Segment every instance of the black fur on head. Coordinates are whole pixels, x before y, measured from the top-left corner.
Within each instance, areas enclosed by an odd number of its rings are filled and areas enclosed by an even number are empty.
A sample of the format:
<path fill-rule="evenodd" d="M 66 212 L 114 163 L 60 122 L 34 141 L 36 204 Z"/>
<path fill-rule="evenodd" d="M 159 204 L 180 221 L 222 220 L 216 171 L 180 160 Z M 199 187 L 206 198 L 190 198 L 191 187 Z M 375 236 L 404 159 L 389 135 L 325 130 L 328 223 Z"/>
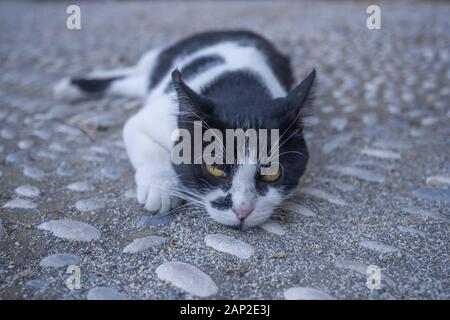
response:
<path fill-rule="evenodd" d="M 211 85 L 197 93 L 184 82 L 179 71 L 175 70 L 172 74 L 173 83 L 179 105 L 178 128 L 188 130 L 194 137 L 194 121 L 202 121 L 203 125 L 202 132 L 209 128 L 219 129 L 225 139 L 225 129 L 270 129 L 279 129 L 280 139 L 279 159 L 282 169 L 282 175 L 280 179 L 272 183 L 262 182 L 255 177 L 255 182 L 258 192 L 264 193 L 270 185 L 286 195 L 296 187 L 306 168 L 308 157 L 308 152 L 303 133 L 303 112 L 309 94 L 313 85 L 315 74 L 315 69 L 296 87 L 289 92 L 286 97 L 273 99 L 256 75 L 245 71 L 237 71 L 225 73 Z M 220 166 L 227 172 L 226 177 L 215 178 L 206 172 L 204 164 L 182 164 L 173 166 L 183 185 L 200 193 L 207 193 L 213 186 L 227 191 L 231 184 L 235 167 L 234 165 L 224 165 Z M 203 147 L 210 144 L 206 142 Z M 191 139 L 193 151 L 193 139 Z"/>

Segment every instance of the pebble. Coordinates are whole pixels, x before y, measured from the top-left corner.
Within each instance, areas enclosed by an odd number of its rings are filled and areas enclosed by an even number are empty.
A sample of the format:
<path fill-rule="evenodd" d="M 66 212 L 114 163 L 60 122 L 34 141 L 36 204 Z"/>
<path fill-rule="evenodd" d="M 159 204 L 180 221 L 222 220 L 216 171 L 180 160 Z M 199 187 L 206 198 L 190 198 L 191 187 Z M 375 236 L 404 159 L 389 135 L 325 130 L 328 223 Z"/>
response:
<path fill-rule="evenodd" d="M 285 299 L 290 300 L 334 300 L 334 298 L 330 295 L 320 290 L 314 288 L 302 287 L 294 287 L 287 289 L 284 293 L 284 295 Z"/>
<path fill-rule="evenodd" d="M 67 125 L 63 124 L 59 124 L 56 128 L 56 131 L 60 133 L 74 137 L 82 135 L 83 133 L 80 129 Z"/>
<path fill-rule="evenodd" d="M 364 114 L 362 118 L 363 123 L 368 126 L 372 126 L 378 123 L 378 118 L 377 114 L 373 113 L 367 113 L 369 114 Z"/>
<path fill-rule="evenodd" d="M 336 136 L 323 145 L 322 150 L 325 153 L 329 153 L 334 150 L 345 144 L 349 143 L 353 137 L 353 134 L 349 133 L 345 133 Z"/>
<path fill-rule="evenodd" d="M 39 159 L 50 160 L 56 160 L 58 156 L 55 154 L 51 152 L 49 152 L 45 150 L 40 150 L 36 153 L 35 158 Z"/>
<path fill-rule="evenodd" d="M 410 131 L 410 135 L 415 138 L 424 136 L 424 134 L 425 134 L 423 130 L 415 128 L 411 128 Z"/>
<path fill-rule="evenodd" d="M 138 228 L 142 228 L 150 226 L 165 225 L 169 225 L 175 217 L 175 214 L 163 214 L 161 215 L 149 216 L 145 216 L 139 219 L 136 223 L 136 227 Z"/>
<path fill-rule="evenodd" d="M 392 114 L 400 114 L 402 111 L 400 107 L 391 105 L 391 106 L 388 107 L 388 111 Z"/>
<path fill-rule="evenodd" d="M 347 105 L 349 106 L 345 106 L 343 109 L 344 113 L 351 113 L 357 110 L 357 107 L 354 105 Z"/>
<path fill-rule="evenodd" d="M 385 131 L 381 128 L 377 126 L 378 127 L 366 127 L 361 130 L 361 134 L 370 137 L 377 137 L 383 134 L 384 132 Z"/>
<path fill-rule="evenodd" d="M 388 159 L 401 159 L 401 155 L 399 153 L 392 151 L 379 149 L 365 148 L 361 150 L 361 154 L 367 155 L 368 156 L 372 156 L 377 158 Z"/>
<path fill-rule="evenodd" d="M 438 175 L 427 177 L 426 182 L 427 185 L 433 186 L 450 185 L 450 174 L 445 174 L 441 175 Z"/>
<path fill-rule="evenodd" d="M 105 205 L 104 201 L 97 199 L 93 198 L 89 198 L 87 199 L 82 199 L 77 201 L 75 205 L 76 209 L 82 212 L 93 211 L 104 208 L 106 206 Z"/>
<path fill-rule="evenodd" d="M 57 167 L 56 171 L 59 176 L 69 176 L 74 174 L 74 171 L 72 167 L 69 163 L 63 162 Z"/>
<path fill-rule="evenodd" d="M 104 155 L 108 155 L 110 153 L 109 150 L 103 147 L 95 146 L 93 146 L 89 149 L 92 151 L 96 153 L 102 154 Z"/>
<path fill-rule="evenodd" d="M 348 123 L 348 119 L 345 117 L 335 117 L 330 120 L 330 125 L 338 131 L 340 131 L 344 130 Z"/>
<path fill-rule="evenodd" d="M 361 159 L 354 161 L 352 164 L 352 166 L 365 167 L 376 167 L 380 168 L 384 170 L 392 170 L 396 168 L 396 165 L 392 163 L 388 163 L 379 161 L 375 161 L 371 159 L 370 160 L 366 159 Z"/>
<path fill-rule="evenodd" d="M 232 237 L 221 234 L 210 234 L 205 237 L 205 244 L 210 247 L 218 251 L 230 254 L 237 257 L 241 259 L 247 259 L 251 257 L 255 252 L 254 248 L 248 244 L 242 241 Z"/>
<path fill-rule="evenodd" d="M 121 173 L 118 169 L 110 167 L 105 167 L 107 168 L 102 168 L 101 171 L 102 176 L 108 179 L 112 180 L 116 180 L 120 178 L 121 177 Z"/>
<path fill-rule="evenodd" d="M 135 253 L 146 250 L 147 249 L 153 247 L 158 246 L 164 243 L 165 241 L 164 237 L 151 235 L 152 236 L 148 236 L 136 239 L 131 243 L 124 248 L 123 251 L 125 253 Z"/>
<path fill-rule="evenodd" d="M 383 183 L 386 179 L 381 175 L 367 170 L 352 166 L 334 165 L 329 165 L 326 169 L 333 171 L 346 175 L 358 178 L 365 181 Z"/>
<path fill-rule="evenodd" d="M 46 257 L 41 260 L 39 264 L 42 267 L 46 267 L 57 268 L 65 266 L 74 265 L 78 265 L 80 261 L 80 259 L 76 256 L 72 254 L 64 253 L 58 253 Z"/>
<path fill-rule="evenodd" d="M 267 232 L 277 235 L 282 236 L 286 234 L 286 232 L 281 225 L 277 222 L 272 220 L 268 220 L 268 221 L 261 225 L 260 224 L 260 228 L 261 228 Z"/>
<path fill-rule="evenodd" d="M 21 165 L 25 164 L 26 160 L 26 156 L 22 153 L 18 152 L 14 152 L 12 153 L 8 153 L 5 159 L 5 163 L 8 165 L 18 166 Z"/>
<path fill-rule="evenodd" d="M 5 128 L 0 130 L 0 137 L 7 140 L 11 140 L 11 139 L 15 138 L 16 135 L 14 131 L 8 128 Z"/>
<path fill-rule="evenodd" d="M 134 189 L 129 189 L 124 192 L 124 197 L 127 199 L 136 199 L 137 195 L 136 194 L 136 190 Z"/>
<path fill-rule="evenodd" d="M 18 142 L 18 147 L 21 149 L 28 149 L 33 145 L 33 141 L 31 140 L 22 140 Z"/>
<path fill-rule="evenodd" d="M 368 265 L 359 262 L 347 260 L 338 260 L 340 261 L 336 261 L 335 264 L 338 268 L 348 269 L 359 273 L 365 275 L 367 274 L 367 271 Z"/>
<path fill-rule="evenodd" d="M 362 240 L 360 244 L 364 247 L 378 252 L 381 253 L 386 254 L 384 253 L 389 253 L 397 251 L 398 250 L 394 247 L 390 245 L 379 242 L 378 241 Z"/>
<path fill-rule="evenodd" d="M 435 117 L 427 117 L 421 120 L 421 125 L 424 126 L 431 126 L 439 122 L 439 118 Z"/>
<path fill-rule="evenodd" d="M 326 183 L 327 183 L 332 186 L 337 188 L 342 191 L 348 192 L 349 191 L 354 191 L 355 189 L 356 188 L 352 185 L 347 183 L 342 182 L 338 180 L 326 177 L 317 177 L 316 180 L 319 181 Z"/>
<path fill-rule="evenodd" d="M 66 188 L 73 191 L 80 192 L 91 192 L 95 190 L 95 187 L 91 184 L 87 182 L 79 181 L 80 182 L 75 182 L 71 184 L 69 184 Z"/>
<path fill-rule="evenodd" d="M 211 278 L 211 277 L 196 267 L 192 265 L 182 262 L 174 261 L 165 263 L 157 267 L 156 272 L 159 279 L 172 283 L 175 286 L 187 292 L 200 297 L 206 297 L 214 295 L 218 292 L 218 288 L 214 281 Z"/>
<path fill-rule="evenodd" d="M 321 111 L 323 112 L 321 113 L 327 114 L 331 113 L 335 111 L 335 108 L 332 106 L 324 106 L 326 107 L 322 107 Z"/>
<path fill-rule="evenodd" d="M 59 220 L 53 220 L 43 223 L 38 226 L 38 229 L 47 231 L 52 232 L 54 236 L 65 239 L 69 240 L 80 241 L 87 241 L 98 240 L 101 235 L 100 231 L 94 227 L 88 224 L 81 222 L 73 220 L 67 219 L 63 219 Z"/>
<path fill-rule="evenodd" d="M 87 294 L 87 299 L 90 300 L 128 300 L 128 298 L 126 295 L 119 293 L 116 289 L 107 287 L 95 287 L 91 289 L 90 289 Z"/>
<path fill-rule="evenodd" d="M 349 204 L 344 200 L 337 196 L 331 194 L 323 190 L 315 188 L 307 187 L 303 188 L 302 188 L 300 192 L 329 202 L 338 205 L 345 206 Z"/>
<path fill-rule="evenodd" d="M 46 141 L 50 139 L 51 137 L 51 132 L 46 130 L 35 130 L 31 133 L 35 136 L 41 139 Z"/>
<path fill-rule="evenodd" d="M 99 131 L 104 131 L 115 125 L 116 125 L 117 121 L 113 115 L 109 113 L 98 113 L 96 114 L 84 119 L 83 124 L 90 126 Z"/>
<path fill-rule="evenodd" d="M 388 121 L 388 124 L 393 127 L 400 128 L 408 128 L 409 126 L 409 121 L 402 116 L 391 116 Z"/>
<path fill-rule="evenodd" d="M 23 171 L 23 174 L 28 177 L 35 180 L 40 180 L 44 177 L 45 173 L 42 170 L 35 168 L 27 166 L 26 166 Z"/>
<path fill-rule="evenodd" d="M 69 151 L 66 147 L 58 143 L 54 142 L 49 145 L 49 149 L 56 152 L 64 153 Z"/>
<path fill-rule="evenodd" d="M 318 215 L 310 209 L 304 206 L 292 201 L 289 201 L 287 208 L 288 209 L 291 211 L 295 212 L 307 217 L 314 217 Z"/>
<path fill-rule="evenodd" d="M 28 200 L 24 199 L 16 198 L 17 199 L 10 200 L 3 205 L 4 208 L 11 208 L 30 209 L 34 209 L 38 206 L 36 204 Z"/>
<path fill-rule="evenodd" d="M 450 219 L 439 213 L 434 212 L 426 210 L 416 207 L 408 207 L 403 209 L 404 212 L 424 218 L 427 218 L 439 221 L 447 222 L 450 221 Z"/>
<path fill-rule="evenodd" d="M 375 141 L 374 146 L 380 148 L 384 148 L 398 150 L 408 150 L 412 148 L 413 147 L 411 143 L 406 141 L 401 140 L 387 139 L 385 140 L 379 140 Z"/>
<path fill-rule="evenodd" d="M 43 279 L 32 279 L 34 280 L 29 280 L 25 282 L 25 287 L 36 290 L 40 290 L 42 291 L 46 289 L 50 284 L 49 282 Z"/>
<path fill-rule="evenodd" d="M 305 118 L 304 121 L 307 126 L 311 126 L 312 127 L 320 123 L 320 119 L 317 117 L 313 116 L 309 116 Z"/>
<path fill-rule="evenodd" d="M 399 230 L 399 231 L 411 234 L 416 235 L 423 238 L 425 237 L 425 233 L 421 231 L 411 227 L 400 226 L 399 225 L 397 229 Z"/>
<path fill-rule="evenodd" d="M 90 162 L 103 162 L 104 160 L 103 158 L 93 155 L 86 155 L 82 156 L 82 159 Z"/>
<path fill-rule="evenodd" d="M 40 194 L 40 190 L 37 187 L 28 185 L 24 185 L 16 188 L 15 191 L 18 195 L 28 197 L 35 197 L 39 195 Z"/>
<path fill-rule="evenodd" d="M 441 189 L 433 188 L 428 188 L 424 187 L 426 188 L 420 188 L 413 191 L 412 194 L 417 197 L 423 199 L 427 200 L 441 203 L 450 204 L 450 190 Z"/>

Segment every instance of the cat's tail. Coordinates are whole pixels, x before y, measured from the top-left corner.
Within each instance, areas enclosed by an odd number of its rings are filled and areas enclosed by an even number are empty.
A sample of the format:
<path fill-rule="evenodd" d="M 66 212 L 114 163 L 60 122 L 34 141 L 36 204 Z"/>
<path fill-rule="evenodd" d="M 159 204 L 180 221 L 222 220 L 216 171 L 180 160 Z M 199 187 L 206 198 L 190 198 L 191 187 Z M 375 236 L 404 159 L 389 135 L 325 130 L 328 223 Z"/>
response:
<path fill-rule="evenodd" d="M 83 77 L 69 78 L 62 79 L 53 86 L 53 96 L 58 99 L 71 101 L 95 96 L 106 95 L 114 95 L 132 97 L 145 97 L 147 93 L 150 76 L 159 54 L 160 49 L 154 49 L 145 54 L 135 66 L 127 68 L 92 72 Z"/>

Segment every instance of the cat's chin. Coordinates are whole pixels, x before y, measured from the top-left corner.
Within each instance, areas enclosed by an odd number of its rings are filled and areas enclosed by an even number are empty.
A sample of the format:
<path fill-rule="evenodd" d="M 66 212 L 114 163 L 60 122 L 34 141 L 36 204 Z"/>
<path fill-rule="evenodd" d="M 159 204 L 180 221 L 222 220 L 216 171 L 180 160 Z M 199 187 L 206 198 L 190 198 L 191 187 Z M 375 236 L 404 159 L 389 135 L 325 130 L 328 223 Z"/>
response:
<path fill-rule="evenodd" d="M 238 227 L 241 225 L 241 221 L 237 218 L 236 214 L 230 209 L 226 210 L 219 210 L 209 207 L 208 206 L 207 211 L 208 215 L 217 223 L 233 227 Z"/>
<path fill-rule="evenodd" d="M 285 197 L 277 190 L 271 187 L 266 194 L 258 199 L 254 210 L 245 220 L 241 221 L 232 209 L 220 210 L 215 208 L 210 205 L 210 201 L 207 202 L 206 207 L 207 214 L 216 222 L 220 224 L 245 230 L 253 228 L 266 222 L 272 215 L 275 209 L 281 204 Z M 220 190 L 216 190 L 215 192 L 210 194 L 207 198 L 208 200 L 217 198 L 226 194 Z"/>

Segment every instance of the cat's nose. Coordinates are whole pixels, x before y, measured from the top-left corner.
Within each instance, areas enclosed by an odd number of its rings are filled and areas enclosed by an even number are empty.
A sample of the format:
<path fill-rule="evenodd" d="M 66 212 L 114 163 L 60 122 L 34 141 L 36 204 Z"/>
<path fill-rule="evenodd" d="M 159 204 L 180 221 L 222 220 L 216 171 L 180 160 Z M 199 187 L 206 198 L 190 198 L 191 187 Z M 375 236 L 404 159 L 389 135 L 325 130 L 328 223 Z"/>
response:
<path fill-rule="evenodd" d="M 245 219 L 252 213 L 253 209 L 254 208 L 249 208 L 240 207 L 236 208 L 232 208 L 232 209 L 240 220 L 244 220 Z"/>

